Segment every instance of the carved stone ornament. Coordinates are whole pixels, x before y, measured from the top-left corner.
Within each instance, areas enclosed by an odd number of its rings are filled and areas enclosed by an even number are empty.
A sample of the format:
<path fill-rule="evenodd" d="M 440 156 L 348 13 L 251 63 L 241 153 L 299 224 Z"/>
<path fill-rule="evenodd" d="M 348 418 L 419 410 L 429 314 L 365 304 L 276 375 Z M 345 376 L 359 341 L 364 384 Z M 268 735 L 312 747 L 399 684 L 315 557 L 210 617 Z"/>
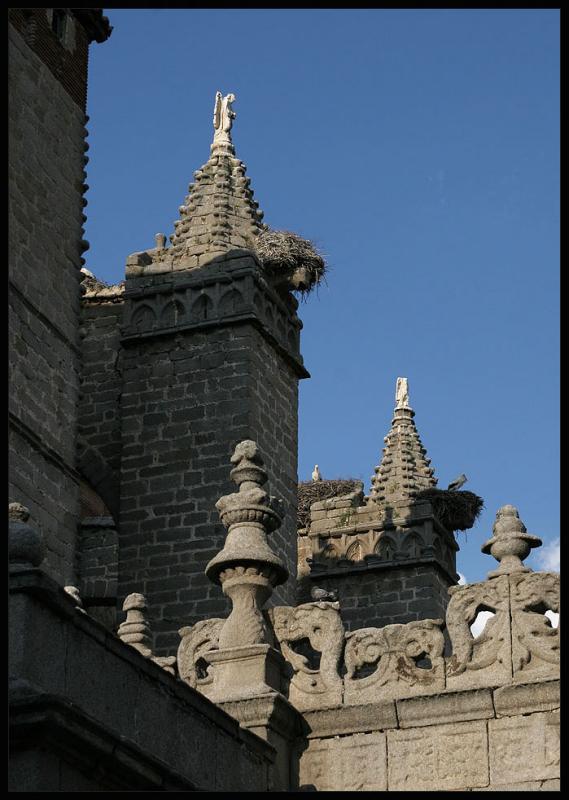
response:
<path fill-rule="evenodd" d="M 170 674 L 175 675 L 176 657 L 162 657 L 154 656 L 151 649 L 151 632 L 145 616 L 147 605 L 144 595 L 137 593 L 132 593 L 125 598 L 123 609 L 127 614 L 126 620 L 118 627 L 118 637 L 125 643 L 136 649 L 141 655 L 153 661 Z"/>
<path fill-rule="evenodd" d="M 236 99 L 235 95 L 231 93 L 223 97 L 221 92 L 217 91 L 215 100 L 213 121 L 214 129 L 214 138 L 212 147 L 212 151 L 220 147 L 232 149 L 231 132 L 232 125 L 236 115 L 232 108 L 232 104 Z"/>
<path fill-rule="evenodd" d="M 284 657 L 292 669 L 292 675 L 289 687 L 289 700 L 299 711 L 336 705 L 342 702 L 342 681 L 339 672 L 344 643 L 344 631 L 337 602 L 317 602 L 304 604 L 297 607 L 277 607 L 270 609 L 275 635 L 279 642 Z M 293 644 L 306 639 L 312 649 L 320 653 L 320 662 L 317 668 L 311 667 L 307 657 L 293 649 Z"/>
<path fill-rule="evenodd" d="M 472 585 L 451 587 L 446 619 L 453 652 L 447 663 L 447 688 L 456 689 L 496 686 L 514 680 L 519 682 L 559 677 L 559 630 L 552 627 L 550 620 L 544 615 L 547 610 L 559 613 L 559 576 L 554 573 L 534 573 L 521 562 L 533 548 L 542 544 L 540 539 L 527 533 L 515 507 L 507 505 L 498 510 L 493 529 L 494 537 L 484 544 L 482 551 L 493 555 L 500 563 L 500 567 L 489 574 L 490 580 Z M 487 622 L 481 634 L 475 638 L 469 629 L 480 611 L 491 611 L 494 615 Z"/>
<path fill-rule="evenodd" d="M 511 680 L 511 654 L 509 600 L 509 588 L 507 576 L 502 576 L 489 581 L 463 586 L 455 586 L 448 590 L 451 596 L 446 616 L 446 625 L 452 644 L 452 655 L 447 663 L 447 685 L 452 685 L 458 688 L 473 688 L 477 686 L 497 684 Z M 478 638 L 473 636 L 470 627 L 476 619 L 480 611 L 490 611 L 495 615 L 488 620 L 484 629 Z"/>
<path fill-rule="evenodd" d="M 550 675 L 553 679 L 559 675 L 560 655 L 560 640 L 559 627 L 553 628 L 545 612 L 549 610 L 559 614 L 560 608 L 560 579 L 558 573 L 532 573 L 528 575 L 520 574 L 510 576 L 510 593 L 512 628 L 512 652 L 514 679 L 523 682 L 534 679 L 541 680 Z"/>
<path fill-rule="evenodd" d="M 442 657 L 444 648 L 444 637 L 442 631 L 443 619 L 426 619 L 403 624 L 394 624 L 379 628 L 364 628 L 346 634 L 345 664 L 347 672 L 345 678 L 345 702 L 357 704 L 395 697 L 400 697 L 442 690 L 444 686 L 444 661 Z M 373 673 L 364 677 L 357 677 L 357 671 L 371 665 L 377 665 Z M 426 659 L 430 662 L 424 666 L 417 665 Z"/>
<path fill-rule="evenodd" d="M 239 492 L 220 498 L 216 505 L 223 523 L 229 529 L 224 549 L 210 561 L 206 568 L 206 574 L 213 582 L 221 584 L 223 592 L 232 599 L 232 610 L 221 631 L 219 641 L 219 649 L 259 644 L 270 640 L 261 609 L 272 593 L 274 587 L 287 579 L 288 572 L 282 560 L 272 551 L 267 542 L 267 534 L 280 526 L 283 514 L 282 502 L 268 495 L 261 487 L 268 479 L 255 442 L 247 440 L 238 444 L 230 461 L 236 465 L 229 475 L 239 487 Z"/>
<path fill-rule="evenodd" d="M 530 568 L 523 565 L 522 561 L 529 555 L 530 549 L 541 545 L 542 541 L 538 537 L 528 534 L 525 526 L 519 517 L 517 509 L 511 505 L 505 505 L 498 510 L 493 527 L 493 537 L 486 542 L 481 549 L 483 553 L 491 554 L 500 564 L 499 568 L 489 573 L 488 577 L 492 578 L 500 575 L 531 572 Z"/>
<path fill-rule="evenodd" d="M 192 626 L 182 628 L 179 632 L 181 639 L 177 654 L 178 671 L 180 678 L 193 687 L 207 694 L 207 687 L 212 684 L 213 678 L 208 661 L 204 657 L 207 652 L 219 648 L 219 635 L 225 620 L 220 618 L 214 618 L 201 621 Z"/>

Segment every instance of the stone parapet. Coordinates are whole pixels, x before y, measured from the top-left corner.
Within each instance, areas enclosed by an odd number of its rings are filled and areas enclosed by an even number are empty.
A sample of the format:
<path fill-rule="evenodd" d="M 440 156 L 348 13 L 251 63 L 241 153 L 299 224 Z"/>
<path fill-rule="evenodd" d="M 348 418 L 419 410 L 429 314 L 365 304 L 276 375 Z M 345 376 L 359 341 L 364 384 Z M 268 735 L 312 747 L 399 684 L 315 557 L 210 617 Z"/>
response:
<path fill-rule="evenodd" d="M 72 598 L 38 569 L 13 567 L 10 577 L 11 604 L 10 615 L 10 672 L 13 677 L 12 709 L 13 781 L 27 780 L 16 787 L 21 792 L 25 786 L 36 789 L 59 791 L 70 771 L 90 774 L 89 790 L 178 788 L 217 791 L 268 791 L 268 771 L 276 756 L 273 746 L 239 725 L 237 721 L 198 692 L 178 680 L 81 611 Z M 40 772 L 25 777 L 25 767 L 35 763 Z M 30 730 L 46 732 L 46 737 L 30 736 Z"/>

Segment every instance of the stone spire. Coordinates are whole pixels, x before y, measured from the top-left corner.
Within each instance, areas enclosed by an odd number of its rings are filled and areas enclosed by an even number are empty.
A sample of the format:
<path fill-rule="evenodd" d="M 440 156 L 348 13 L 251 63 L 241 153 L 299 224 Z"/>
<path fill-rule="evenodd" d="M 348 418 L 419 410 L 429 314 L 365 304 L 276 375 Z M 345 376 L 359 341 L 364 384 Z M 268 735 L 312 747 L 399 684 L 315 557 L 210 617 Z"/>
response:
<path fill-rule="evenodd" d="M 170 237 L 171 247 L 167 248 L 165 234 L 155 234 L 156 248 L 131 255 L 127 261 L 127 274 L 142 274 L 153 264 L 151 273 L 199 267 L 219 256 L 232 250 L 251 249 L 254 239 L 261 230 L 261 221 L 263 214 L 253 196 L 250 181 L 246 176 L 246 165 L 236 157 L 231 137 L 232 122 L 236 115 L 231 107 L 236 95 L 230 94 L 224 97 L 217 91 L 214 112 L 214 137 L 208 161 L 194 173 L 194 182 L 189 184 L 188 193 L 179 209 L 179 219 L 174 222 L 174 232 Z"/>
<path fill-rule="evenodd" d="M 371 481 L 372 487 L 369 498 L 378 503 L 387 504 L 412 498 L 420 491 L 435 487 L 437 482 L 418 433 L 413 419 L 415 414 L 409 403 L 408 384 L 406 378 L 397 378 L 396 405 L 390 431 L 384 439 L 385 445 L 381 462 L 375 469 L 375 474 Z"/>

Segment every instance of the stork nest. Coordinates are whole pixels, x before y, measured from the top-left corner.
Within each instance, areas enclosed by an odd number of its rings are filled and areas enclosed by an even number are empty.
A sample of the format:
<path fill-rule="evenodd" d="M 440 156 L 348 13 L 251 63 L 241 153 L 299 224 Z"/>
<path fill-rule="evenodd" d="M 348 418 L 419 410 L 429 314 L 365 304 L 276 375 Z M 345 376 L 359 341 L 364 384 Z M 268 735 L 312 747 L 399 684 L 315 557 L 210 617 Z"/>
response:
<path fill-rule="evenodd" d="M 433 488 L 422 491 L 416 495 L 415 500 L 425 500 L 432 504 L 434 514 L 445 528 L 450 531 L 464 531 L 472 528 L 476 520 L 479 516 L 484 506 L 484 499 L 469 491 L 450 491 Z"/>
<path fill-rule="evenodd" d="M 254 248 L 262 263 L 276 285 L 285 285 L 288 289 L 299 292 L 303 295 L 310 293 L 323 278 L 327 270 L 327 264 L 312 242 L 288 231 L 281 231 L 273 230 L 264 225 L 261 231 L 254 239 Z"/>
<path fill-rule="evenodd" d="M 298 501 L 297 524 L 297 528 L 306 528 L 310 520 L 310 506 L 315 503 L 328 499 L 342 496 L 356 491 L 362 487 L 362 482 L 357 479 L 335 479 L 331 480 L 307 481 L 298 483 Z"/>

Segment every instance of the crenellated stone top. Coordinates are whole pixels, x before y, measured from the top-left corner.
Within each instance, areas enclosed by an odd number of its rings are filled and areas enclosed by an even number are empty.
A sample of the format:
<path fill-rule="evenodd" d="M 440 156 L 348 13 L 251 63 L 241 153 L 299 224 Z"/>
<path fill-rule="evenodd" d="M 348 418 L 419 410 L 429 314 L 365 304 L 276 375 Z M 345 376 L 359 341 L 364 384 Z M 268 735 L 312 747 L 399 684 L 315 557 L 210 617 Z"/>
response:
<path fill-rule="evenodd" d="M 161 233 L 155 235 L 156 247 L 130 255 L 127 260 L 126 276 L 138 276 L 180 270 L 195 269 L 231 251 L 253 250 L 253 241 L 260 232 L 263 214 L 254 198 L 249 179 L 246 175 L 246 165 L 236 156 L 230 133 L 233 120 L 237 114 L 231 109 L 236 95 L 230 94 L 224 97 L 217 91 L 214 112 L 214 137 L 208 161 L 194 173 L 194 182 L 189 184 L 188 193 L 179 209 L 179 219 L 174 222 L 174 232 L 170 237 L 171 247 L 166 247 L 166 237 Z"/>
<path fill-rule="evenodd" d="M 408 382 L 406 378 L 397 378 L 396 403 L 391 428 L 384 440 L 385 444 L 380 464 L 375 469 L 375 474 L 371 481 L 372 487 L 369 498 L 379 504 L 388 504 L 412 498 L 422 491 L 436 486 L 437 481 L 416 427 L 413 419 L 415 414 L 409 403 Z"/>

